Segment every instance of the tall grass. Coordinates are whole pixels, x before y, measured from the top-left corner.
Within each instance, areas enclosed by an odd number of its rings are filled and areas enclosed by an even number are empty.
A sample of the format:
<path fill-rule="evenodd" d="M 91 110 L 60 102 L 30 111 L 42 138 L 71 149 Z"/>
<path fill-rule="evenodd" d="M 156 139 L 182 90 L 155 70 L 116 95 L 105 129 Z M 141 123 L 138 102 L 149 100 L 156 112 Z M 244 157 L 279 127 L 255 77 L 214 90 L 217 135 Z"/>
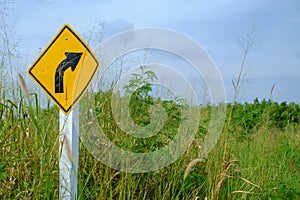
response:
<path fill-rule="evenodd" d="M 109 168 L 93 157 L 81 142 L 80 146 L 79 167 L 79 199 L 220 199 L 297 199 L 300 195 L 300 158 L 300 149 L 299 105 L 256 100 L 252 103 L 228 105 L 232 110 L 232 114 L 227 116 L 232 118 L 228 130 L 228 135 L 223 134 L 215 148 L 203 162 L 196 163 L 184 180 L 184 175 L 186 168 L 191 161 L 197 158 L 204 135 L 206 134 L 211 110 L 210 106 L 201 107 L 201 119 L 195 139 L 183 156 L 172 164 L 158 171 L 138 174 L 122 172 Z M 59 187 L 58 158 L 58 110 L 54 107 L 41 109 L 34 94 L 19 92 L 21 101 L 16 103 L 2 95 L 0 103 L 0 195 L 1 199 L 57 199 Z M 96 105 L 98 113 L 98 120 L 108 134 L 118 134 L 119 130 L 111 116 L 110 105 L 110 92 L 100 92 L 96 97 Z M 116 144 L 138 151 L 140 147 L 152 149 L 154 143 L 147 143 L 132 145 L 132 141 L 125 142 L 118 139 Z M 179 122 L 169 120 L 167 129 L 171 130 Z M 138 108 L 133 106 L 132 109 L 137 109 L 141 112 L 147 111 L 146 107 Z M 179 115 L 174 108 L 167 116 Z M 179 106 L 174 102 L 169 102 L 170 108 Z M 226 152 L 224 152 L 224 140 L 226 140 Z M 147 118 L 138 122 L 139 123 L 147 122 Z M 288 113 L 283 114 L 281 109 L 285 109 Z"/>

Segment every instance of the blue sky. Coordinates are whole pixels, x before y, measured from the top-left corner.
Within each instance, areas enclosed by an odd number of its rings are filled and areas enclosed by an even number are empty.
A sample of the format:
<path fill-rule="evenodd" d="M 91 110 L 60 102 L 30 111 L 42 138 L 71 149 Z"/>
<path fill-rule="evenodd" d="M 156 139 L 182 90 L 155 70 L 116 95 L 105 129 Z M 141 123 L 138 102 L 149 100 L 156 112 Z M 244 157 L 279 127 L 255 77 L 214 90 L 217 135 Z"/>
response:
<path fill-rule="evenodd" d="M 300 103 L 300 92 L 298 88 L 300 84 L 300 1 L 294 0 L 283 1 L 279 0 L 247 0 L 243 1 L 237 0 L 217 0 L 207 1 L 201 0 L 197 1 L 161 0 L 146 1 L 129 0 L 125 1 L 117 0 L 93 0 L 89 1 L 69 0 L 60 1 L 56 0 L 31 0 L 25 1 L 17 0 L 8 6 L 14 9 L 11 12 L 16 23 L 15 27 L 18 37 L 18 47 L 24 61 L 20 71 L 25 71 L 50 41 L 64 23 L 70 24 L 82 37 L 87 36 L 93 24 L 101 22 L 104 26 L 103 31 L 104 39 L 112 35 L 132 28 L 149 27 L 158 27 L 176 30 L 192 38 L 204 47 L 218 67 L 224 81 L 228 100 L 231 100 L 233 89 L 231 81 L 237 77 L 242 60 L 243 48 L 238 41 L 249 33 L 254 22 L 254 46 L 249 53 L 245 71 L 245 76 L 239 97 L 240 101 L 251 101 L 256 97 L 269 99 L 271 87 L 276 84 L 271 98 L 276 101 L 292 101 Z M 95 48 L 95 43 L 91 43 L 91 47 Z"/>

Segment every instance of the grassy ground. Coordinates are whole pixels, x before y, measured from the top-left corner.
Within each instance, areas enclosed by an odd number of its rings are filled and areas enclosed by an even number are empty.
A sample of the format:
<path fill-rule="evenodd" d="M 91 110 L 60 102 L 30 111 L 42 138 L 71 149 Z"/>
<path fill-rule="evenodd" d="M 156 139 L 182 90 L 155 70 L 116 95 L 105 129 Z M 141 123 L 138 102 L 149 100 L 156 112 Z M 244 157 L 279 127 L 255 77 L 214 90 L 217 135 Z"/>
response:
<path fill-rule="evenodd" d="M 159 171 L 139 174 L 132 174 L 114 170 L 106 166 L 93 157 L 81 143 L 80 148 L 78 183 L 79 199 L 222 199 L 300 199 L 300 119 L 299 105 L 256 100 L 250 104 L 243 104 L 227 105 L 227 116 L 223 134 L 215 147 L 204 161 L 195 163 L 189 170 L 188 176 L 184 180 L 184 174 L 188 165 L 197 157 L 202 140 L 207 131 L 211 107 L 208 106 L 201 108 L 201 120 L 196 138 L 182 157 L 167 167 Z M 58 199 L 59 186 L 58 151 L 58 109 L 51 107 L 42 109 L 36 105 L 36 96 L 32 94 L 23 101 L 16 103 L 11 101 L 3 96 L 0 101 L 0 199 Z M 108 136 L 112 136 L 121 133 L 111 117 L 109 93 L 103 93 L 96 96 L 96 105 L 99 123 L 104 122 L 103 126 Z M 167 125 L 161 133 L 171 139 L 180 117 L 180 106 L 170 101 Z M 120 138 L 116 140 L 117 145 L 137 151 L 143 147 L 149 150 L 155 149 L 154 142 L 136 141 L 136 145 L 132 145 L 132 141 L 124 142 Z M 149 123 L 147 112 L 142 120 L 140 115 L 134 116 L 137 124 Z M 141 109 L 135 105 L 144 106 L 143 102 L 131 105 L 131 109 Z M 163 145 L 167 142 L 157 138 L 157 144 Z M 142 113 L 147 111 L 147 107 L 134 113 Z M 159 102 L 166 108 L 166 102 Z"/>

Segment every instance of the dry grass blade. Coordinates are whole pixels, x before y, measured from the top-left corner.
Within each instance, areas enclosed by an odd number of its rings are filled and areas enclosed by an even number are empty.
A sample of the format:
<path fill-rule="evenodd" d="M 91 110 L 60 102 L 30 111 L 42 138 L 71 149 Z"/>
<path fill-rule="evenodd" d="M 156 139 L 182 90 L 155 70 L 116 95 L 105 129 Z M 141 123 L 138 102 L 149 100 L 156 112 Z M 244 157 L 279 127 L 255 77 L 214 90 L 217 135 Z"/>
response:
<path fill-rule="evenodd" d="M 66 136 L 64 134 L 63 143 L 63 148 L 65 148 L 68 158 L 72 163 L 74 163 L 74 159 L 71 149 L 70 144 Z"/>
<path fill-rule="evenodd" d="M 220 196 L 221 189 L 223 184 L 224 179 L 227 177 L 227 173 L 229 170 L 232 164 L 232 163 L 237 162 L 237 160 L 233 160 L 228 162 L 227 161 L 224 171 L 220 174 L 221 176 L 220 180 L 217 185 L 217 196 Z"/>
<path fill-rule="evenodd" d="M 249 183 L 249 184 L 254 186 L 258 188 L 262 188 L 260 186 L 253 183 L 244 178 L 241 177 L 241 179 L 247 183 Z"/>
<path fill-rule="evenodd" d="M 269 99 L 272 99 L 273 92 L 275 87 L 275 84 L 273 84 L 271 90 L 270 91 L 270 95 Z"/>
<path fill-rule="evenodd" d="M 29 95 L 28 89 L 24 79 L 22 75 L 19 73 L 18 76 L 19 74 L 19 78 L 21 82 L 21 85 L 26 97 L 30 96 Z"/>
<path fill-rule="evenodd" d="M 184 176 L 184 181 L 186 178 L 190 173 L 193 167 L 199 162 L 203 161 L 203 159 L 195 159 L 191 161 L 188 165 L 185 171 Z"/>
<path fill-rule="evenodd" d="M 241 191 L 235 191 L 231 192 L 229 198 L 228 197 L 229 200 L 232 199 L 232 195 L 236 193 L 250 194 L 259 194 L 257 193 L 247 191 L 243 191 L 239 190 Z"/>

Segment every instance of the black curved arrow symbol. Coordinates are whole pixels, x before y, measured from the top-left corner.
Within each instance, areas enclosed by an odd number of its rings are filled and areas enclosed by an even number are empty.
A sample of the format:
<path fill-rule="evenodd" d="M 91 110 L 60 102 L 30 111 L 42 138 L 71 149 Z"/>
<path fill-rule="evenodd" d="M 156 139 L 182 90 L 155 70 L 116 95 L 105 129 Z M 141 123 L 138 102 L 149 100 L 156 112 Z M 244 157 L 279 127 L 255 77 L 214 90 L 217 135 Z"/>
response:
<path fill-rule="evenodd" d="M 71 68 L 71 70 L 74 71 L 82 55 L 82 52 L 78 53 L 70 52 L 65 52 L 66 58 L 60 63 L 56 69 L 55 78 L 55 93 L 64 93 L 64 83 L 63 85 L 64 79 L 64 73 L 70 66 Z"/>

